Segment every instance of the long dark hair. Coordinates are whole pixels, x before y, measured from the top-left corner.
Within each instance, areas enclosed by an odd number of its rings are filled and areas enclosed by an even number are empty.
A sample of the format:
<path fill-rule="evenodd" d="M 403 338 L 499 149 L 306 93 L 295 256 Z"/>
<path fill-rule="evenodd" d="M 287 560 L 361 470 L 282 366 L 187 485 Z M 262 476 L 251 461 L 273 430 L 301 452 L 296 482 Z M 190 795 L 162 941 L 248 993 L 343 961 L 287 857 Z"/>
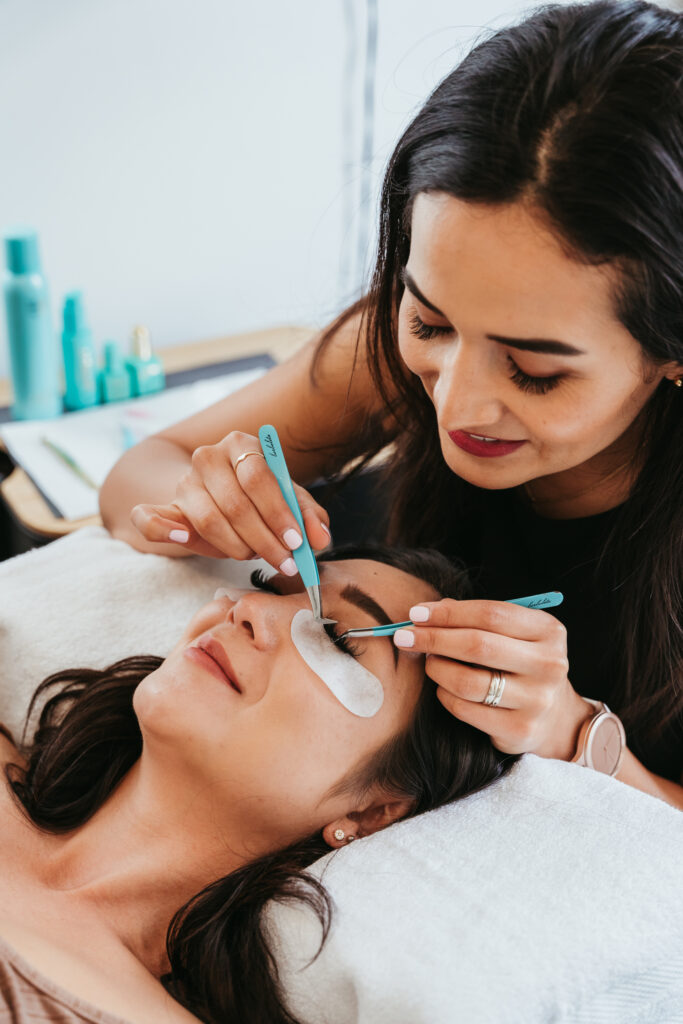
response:
<path fill-rule="evenodd" d="M 378 256 L 368 295 L 344 313 L 321 339 L 319 355 L 343 323 L 359 312 L 374 384 L 393 418 L 370 418 L 357 436 L 366 439 L 359 467 L 390 441 L 397 450 L 387 472 L 393 512 L 389 539 L 439 547 L 475 514 L 482 492 L 450 472 L 437 445 L 435 411 L 419 380 L 408 373 L 397 351 L 397 314 L 403 291 L 400 275 L 409 255 L 411 206 L 418 193 L 441 192 L 472 203 L 503 204 L 525 199 L 541 212 L 567 252 L 579 262 L 614 265 L 619 281 L 614 300 L 618 317 L 655 365 L 683 359 L 683 16 L 637 0 L 599 0 L 593 3 L 544 6 L 519 25 L 504 29 L 479 44 L 437 88 L 400 139 L 388 165 L 381 196 Z M 596 570 L 605 593 L 615 594 L 614 628 L 606 637 L 620 711 L 635 750 L 654 746 L 672 724 L 683 720 L 683 393 L 663 379 L 643 411 L 638 479 L 620 510 Z"/>
<path fill-rule="evenodd" d="M 236 1020 L 248 1024 L 297 1024 L 284 1005 L 275 964 L 260 917 L 268 900 L 298 900 L 310 906 L 322 922 L 323 944 L 330 925 L 331 905 L 323 885 L 303 870 L 330 850 L 319 833 L 289 847 L 260 858 L 210 884 L 179 909 L 168 926 L 167 945 L 170 972 L 161 979 L 170 993 L 203 1021 L 213 1024 Z M 33 824 L 50 833 L 65 833 L 85 823 L 105 801 L 141 754 L 142 741 L 132 699 L 138 683 L 163 662 L 159 657 L 143 656 L 124 659 L 103 670 L 78 669 L 55 673 L 38 686 L 28 713 L 29 722 L 37 702 L 57 688 L 42 707 L 34 737 L 24 748 L 26 767 L 8 765 L 5 772 L 13 792 Z M 448 714 L 436 698 L 434 685 L 426 679 L 410 726 L 379 749 L 345 781 L 350 793 L 359 794 L 376 784 L 411 801 L 413 816 L 484 788 L 506 773 L 518 757 L 497 752 L 486 735 Z M 373 558 L 429 581 L 442 596 L 466 597 L 467 579 L 440 554 L 365 546 L 331 553 L 327 558 Z"/>

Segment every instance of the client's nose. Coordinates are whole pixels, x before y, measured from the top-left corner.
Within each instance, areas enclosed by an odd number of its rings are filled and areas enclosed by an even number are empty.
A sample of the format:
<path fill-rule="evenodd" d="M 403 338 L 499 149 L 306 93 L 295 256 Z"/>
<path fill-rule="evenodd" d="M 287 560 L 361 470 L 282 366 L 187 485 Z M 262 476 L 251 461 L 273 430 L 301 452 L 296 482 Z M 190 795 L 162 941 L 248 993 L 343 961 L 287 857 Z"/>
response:
<path fill-rule="evenodd" d="M 233 606 L 228 616 L 228 620 L 231 618 L 239 630 L 246 634 L 256 647 L 261 650 L 274 650 L 280 643 L 286 627 L 284 609 L 278 609 L 269 595 L 257 593 L 251 593 L 242 596 Z"/>

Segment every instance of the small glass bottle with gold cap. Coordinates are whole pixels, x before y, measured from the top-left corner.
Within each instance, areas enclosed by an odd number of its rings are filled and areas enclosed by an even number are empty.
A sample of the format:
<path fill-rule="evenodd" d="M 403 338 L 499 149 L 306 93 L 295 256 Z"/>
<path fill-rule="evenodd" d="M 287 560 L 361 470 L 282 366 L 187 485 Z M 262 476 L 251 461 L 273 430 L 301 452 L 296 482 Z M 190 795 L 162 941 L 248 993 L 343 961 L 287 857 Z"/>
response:
<path fill-rule="evenodd" d="M 163 390 L 165 383 L 165 376 L 161 362 L 158 357 L 153 354 L 149 329 L 140 325 L 133 329 L 131 341 L 131 354 L 126 360 L 126 368 L 130 378 L 132 396 L 138 396 L 150 394 Z"/>

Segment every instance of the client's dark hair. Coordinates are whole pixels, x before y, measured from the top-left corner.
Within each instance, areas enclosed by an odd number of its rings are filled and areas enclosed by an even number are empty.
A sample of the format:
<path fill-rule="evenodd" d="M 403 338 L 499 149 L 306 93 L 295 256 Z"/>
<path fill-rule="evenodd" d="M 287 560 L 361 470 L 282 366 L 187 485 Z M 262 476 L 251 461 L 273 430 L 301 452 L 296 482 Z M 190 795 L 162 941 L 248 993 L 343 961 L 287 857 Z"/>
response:
<path fill-rule="evenodd" d="M 275 960 L 270 950 L 261 914 L 269 900 L 298 900 L 310 906 L 322 924 L 321 949 L 329 929 L 332 904 L 322 884 L 303 870 L 330 850 L 319 833 L 299 843 L 260 858 L 207 886 L 176 912 L 167 932 L 167 949 L 171 970 L 162 980 L 170 994 L 202 1020 L 214 1024 L 235 1020 L 249 1024 L 297 1024 L 283 1003 Z M 11 765 L 5 771 L 13 791 L 32 822 L 46 832 L 65 833 L 83 824 L 98 810 L 141 754 L 142 738 L 132 703 L 136 686 L 163 662 L 160 657 L 142 656 L 124 659 L 103 670 L 79 669 L 56 673 L 41 683 L 34 695 L 26 721 L 49 689 L 60 687 L 45 703 L 32 741 L 24 746 L 27 768 Z M 412 816 L 483 789 L 507 771 L 518 757 L 497 752 L 485 734 L 451 716 L 438 701 L 434 684 L 426 680 L 410 726 L 377 751 L 347 779 L 349 792 L 362 792 L 376 783 L 395 795 L 411 799 Z M 467 597 L 467 577 L 437 552 L 378 547 L 344 548 L 323 556 L 328 559 L 368 558 L 388 564 L 429 582 L 442 596 Z"/>

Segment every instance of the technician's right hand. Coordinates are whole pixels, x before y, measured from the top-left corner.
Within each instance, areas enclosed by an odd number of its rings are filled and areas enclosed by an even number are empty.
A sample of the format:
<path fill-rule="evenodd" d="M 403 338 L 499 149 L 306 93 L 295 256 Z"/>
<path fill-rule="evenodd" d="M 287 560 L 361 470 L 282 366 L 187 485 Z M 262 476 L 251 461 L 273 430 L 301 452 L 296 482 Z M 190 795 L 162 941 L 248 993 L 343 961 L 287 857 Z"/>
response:
<path fill-rule="evenodd" d="M 285 575 L 296 575 L 297 569 L 291 554 L 302 542 L 301 531 L 281 492 L 275 477 L 266 464 L 258 437 L 233 430 L 216 445 L 198 447 L 194 452 L 190 469 L 179 481 L 174 502 L 169 505 L 138 504 L 131 511 L 131 522 L 147 541 L 161 543 L 174 542 L 185 552 L 212 557 L 242 560 L 261 557 Z M 293 484 L 302 513 L 309 542 L 314 549 L 322 549 L 330 542 L 329 515 L 303 487 Z"/>

